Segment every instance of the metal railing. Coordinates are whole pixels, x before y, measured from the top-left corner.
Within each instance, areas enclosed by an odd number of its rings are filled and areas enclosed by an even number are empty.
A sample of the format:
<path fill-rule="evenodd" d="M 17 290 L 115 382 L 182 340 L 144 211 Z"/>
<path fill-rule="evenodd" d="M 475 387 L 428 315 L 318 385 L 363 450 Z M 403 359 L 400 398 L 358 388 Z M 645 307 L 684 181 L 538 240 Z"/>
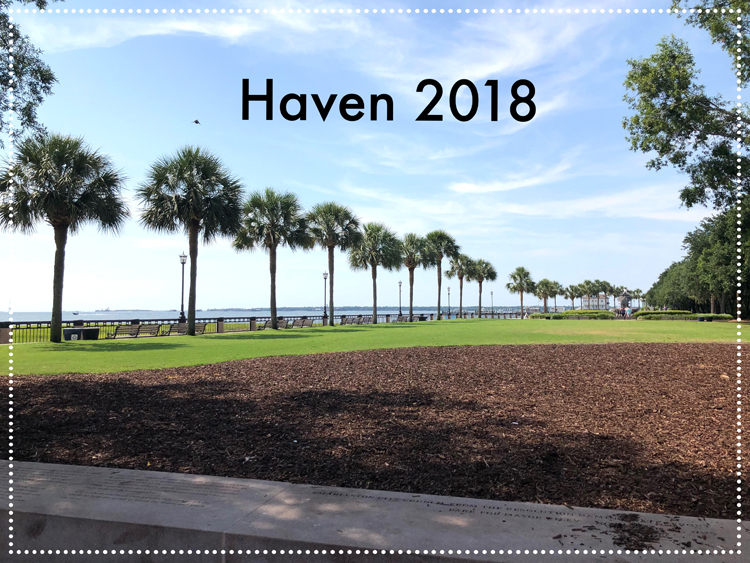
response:
<path fill-rule="evenodd" d="M 83 334 L 82 339 L 104 339 L 113 337 L 120 326 L 147 325 L 159 325 L 156 331 L 147 331 L 149 337 L 169 335 L 171 326 L 180 324 L 179 319 L 169 318 L 165 319 L 69 320 L 62 322 L 62 329 L 99 329 L 95 336 Z M 51 321 L 0 321 L 0 344 L 49 342 Z M 251 331 L 253 322 L 256 326 L 266 323 L 270 329 L 271 316 L 259 317 L 223 317 L 197 318 L 195 323 L 204 323 L 203 334 L 246 332 Z M 342 324 L 363 325 L 373 324 L 372 315 L 358 314 L 356 315 L 337 315 L 334 320 L 327 316 L 318 315 L 278 316 L 278 320 L 287 320 L 289 328 L 299 319 L 313 320 L 313 327 L 321 327 L 333 320 L 338 325 Z M 399 318 L 408 319 L 408 310 L 403 315 L 393 314 L 377 314 L 377 324 L 396 323 Z M 500 319 L 520 318 L 520 312 L 506 313 L 484 311 L 480 317 Z M 414 313 L 413 322 L 435 320 L 437 315 L 433 313 Z M 444 310 L 443 319 L 458 319 L 458 311 L 452 310 L 450 314 Z M 479 314 L 464 310 L 464 318 L 478 318 Z"/>

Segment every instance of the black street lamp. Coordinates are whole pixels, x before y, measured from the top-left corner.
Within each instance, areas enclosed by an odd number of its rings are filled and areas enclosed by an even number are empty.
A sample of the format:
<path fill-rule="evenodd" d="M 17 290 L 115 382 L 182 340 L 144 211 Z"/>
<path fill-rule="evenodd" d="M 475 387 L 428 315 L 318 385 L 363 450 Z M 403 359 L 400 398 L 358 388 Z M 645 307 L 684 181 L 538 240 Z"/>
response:
<path fill-rule="evenodd" d="M 402 281 L 400 281 L 398 282 L 399 288 L 399 316 L 402 316 L 401 299 Z"/>
<path fill-rule="evenodd" d="M 450 296 L 450 286 L 447 287 L 448 303 L 448 318 L 450 321 L 451 315 Z"/>
<path fill-rule="evenodd" d="M 323 315 L 324 319 L 327 318 L 326 297 L 326 282 L 328 277 L 328 273 L 327 271 L 323 273 L 324 285 L 324 308 Z"/>
<path fill-rule="evenodd" d="M 187 257 L 184 252 L 179 256 L 182 267 L 182 278 L 181 301 L 181 309 L 180 311 L 179 322 L 182 323 L 186 322 L 186 319 L 184 311 L 184 279 L 185 265 L 187 261 Z"/>

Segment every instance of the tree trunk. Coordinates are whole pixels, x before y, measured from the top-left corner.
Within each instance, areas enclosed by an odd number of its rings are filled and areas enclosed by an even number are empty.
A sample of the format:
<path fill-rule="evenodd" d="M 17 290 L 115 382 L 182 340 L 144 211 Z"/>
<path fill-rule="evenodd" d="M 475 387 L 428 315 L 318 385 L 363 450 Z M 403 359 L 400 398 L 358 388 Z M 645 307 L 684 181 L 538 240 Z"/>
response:
<path fill-rule="evenodd" d="M 574 298 L 571 298 L 572 306 L 572 310 L 576 309 L 575 308 Z"/>
<path fill-rule="evenodd" d="M 62 304 L 64 271 L 65 249 L 67 239 L 68 229 L 68 225 L 56 225 L 54 228 L 54 235 L 56 247 L 54 262 L 53 279 L 53 300 L 51 321 L 50 328 L 50 342 L 59 343 L 62 341 Z"/>
<path fill-rule="evenodd" d="M 189 244 L 190 266 L 190 278 L 188 308 L 188 321 L 187 334 L 195 337 L 196 307 L 197 266 L 198 248 L 199 222 L 196 220 L 191 220 L 189 227 Z"/>
<path fill-rule="evenodd" d="M 521 319 L 525 318 L 524 317 L 524 313 L 523 298 L 523 291 L 520 292 L 521 311 Z"/>
<path fill-rule="evenodd" d="M 721 314 L 725 314 L 726 310 L 726 294 L 722 294 L 720 297 L 719 301 L 720 311 Z"/>
<path fill-rule="evenodd" d="M 442 274 L 441 270 L 442 256 L 437 257 L 437 275 L 438 285 L 437 308 L 437 321 L 441 320 L 441 290 Z"/>
<path fill-rule="evenodd" d="M 713 314 L 715 313 L 716 305 L 716 299 L 714 295 L 712 294 L 710 297 L 710 313 Z"/>
<path fill-rule="evenodd" d="M 543 297 L 544 311 L 545 314 L 548 313 L 548 309 L 547 304 L 548 299 L 545 295 L 545 297 Z"/>
<path fill-rule="evenodd" d="M 583 309 L 582 302 L 582 295 L 580 298 L 580 307 L 581 311 Z"/>
<path fill-rule="evenodd" d="M 330 326 L 334 326 L 334 256 L 335 246 L 328 246 L 328 258 L 329 280 L 329 312 Z"/>
<path fill-rule="evenodd" d="M 413 321 L 413 300 L 414 278 L 414 272 L 415 268 L 410 268 L 409 271 L 409 322 Z"/>
<path fill-rule="evenodd" d="M 459 318 L 463 318 L 462 311 L 462 304 L 463 284 L 464 279 L 463 277 L 459 277 L 460 298 L 459 299 Z"/>
<path fill-rule="evenodd" d="M 482 317 L 482 281 L 478 281 L 479 287 L 479 311 L 478 311 L 480 320 Z"/>
<path fill-rule="evenodd" d="M 270 306 L 271 322 L 272 329 L 277 330 L 278 326 L 277 312 L 276 295 L 276 245 L 269 247 L 269 260 L 271 284 Z"/>
<path fill-rule="evenodd" d="M 372 314 L 373 320 L 373 324 L 377 324 L 377 265 L 371 264 L 371 269 L 373 285 L 373 309 Z"/>

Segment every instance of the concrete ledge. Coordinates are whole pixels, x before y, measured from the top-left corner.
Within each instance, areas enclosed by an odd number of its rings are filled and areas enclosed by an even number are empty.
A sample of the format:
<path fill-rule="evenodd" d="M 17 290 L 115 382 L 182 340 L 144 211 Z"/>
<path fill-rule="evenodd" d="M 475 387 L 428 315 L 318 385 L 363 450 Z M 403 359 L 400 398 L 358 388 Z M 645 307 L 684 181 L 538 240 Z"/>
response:
<path fill-rule="evenodd" d="M 246 555 L 237 555 L 237 550 L 252 550 L 253 561 L 280 560 L 269 551 L 285 549 L 284 561 L 353 561 L 363 556 L 346 556 L 346 550 L 396 550 L 396 555 L 369 555 L 367 561 L 404 559 L 397 550 L 412 550 L 409 561 L 510 561 L 518 558 L 508 550 L 571 550 L 568 560 L 582 556 L 584 549 L 597 551 L 596 560 L 627 561 L 653 560 L 654 555 L 625 555 L 623 543 L 634 537 L 648 538 L 648 549 L 664 550 L 659 561 L 682 561 L 687 556 L 675 554 L 673 550 L 727 550 L 727 555 L 711 556 L 711 562 L 740 561 L 745 555 L 730 554 L 738 533 L 749 534 L 748 522 L 737 532 L 737 522 L 524 503 L 510 503 L 462 498 L 316 486 L 253 480 L 143 471 L 20 462 L 0 461 L 0 468 L 13 472 L 13 545 L 9 547 L 7 530 L 0 535 L 0 561 L 81 561 L 81 555 L 63 555 L 62 550 L 133 550 L 127 561 L 176 561 L 170 550 L 194 550 L 188 561 L 230 563 L 248 560 Z M 31 555 L 31 550 L 60 550 L 60 555 Z M 29 550 L 29 555 L 8 555 L 10 550 Z M 303 551 L 317 549 L 328 554 L 306 555 Z M 217 554 L 195 554 L 196 550 L 217 550 Z M 7 503 L 0 511 L 8 523 Z M 153 555 L 154 550 L 167 550 L 168 555 Z M 149 550 L 153 553 L 137 555 L 136 550 Z M 598 554 L 611 548 L 613 555 Z"/>

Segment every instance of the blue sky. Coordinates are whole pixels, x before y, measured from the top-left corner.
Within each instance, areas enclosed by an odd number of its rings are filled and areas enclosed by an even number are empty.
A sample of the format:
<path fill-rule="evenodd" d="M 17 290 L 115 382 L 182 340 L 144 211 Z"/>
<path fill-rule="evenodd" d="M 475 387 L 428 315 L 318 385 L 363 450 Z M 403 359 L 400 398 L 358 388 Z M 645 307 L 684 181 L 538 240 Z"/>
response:
<path fill-rule="evenodd" d="M 628 112 L 623 98 L 627 59 L 651 55 L 660 37 L 672 33 L 689 41 L 708 92 L 736 98 L 729 57 L 697 30 L 666 14 L 507 13 L 508 4 L 480 6 L 497 13 L 457 14 L 453 3 L 430 3 L 447 13 L 413 13 L 413 5 L 379 1 L 378 8 L 412 10 L 412 14 L 347 14 L 365 4 L 327 3 L 315 5 L 338 13 L 303 13 L 310 4 L 225 2 L 226 14 L 119 14 L 122 3 L 98 2 L 99 9 L 116 6 L 118 13 L 69 13 L 92 5 L 74 1 L 52 5 L 60 14 L 16 14 L 16 22 L 41 50 L 59 81 L 38 115 L 51 131 L 81 136 L 108 155 L 129 177 L 126 194 L 134 213 L 120 237 L 99 234 L 93 226 L 68 239 L 63 309 L 125 308 L 170 309 L 179 307 L 180 253 L 188 248 L 185 235 L 157 235 L 140 227 L 133 193 L 152 161 L 190 143 L 216 152 L 250 192 L 268 187 L 296 192 L 305 208 L 330 199 L 350 206 L 364 222 L 381 220 L 399 234 L 444 229 L 454 235 L 466 254 L 491 261 L 499 273 L 498 282 L 484 284 L 485 295 L 494 290 L 494 304 L 517 304 L 518 298 L 504 289 L 508 273 L 523 264 L 537 280 L 545 277 L 567 284 L 597 278 L 646 291 L 664 268 L 682 256 L 681 240 L 710 211 L 680 208 L 678 194 L 687 179 L 671 170 L 646 171 L 647 156 L 630 151 L 620 122 Z M 269 302 L 268 259 L 262 252 L 236 254 L 227 240 L 220 240 L 199 250 L 198 308 L 265 307 Z M 43 226 L 32 236 L 13 235 L 12 245 L 1 244 L 0 260 L 24 275 L 0 281 L 0 293 L 9 294 L 15 311 L 50 310 L 54 245 L 51 228 Z M 321 273 L 327 268 L 324 251 L 280 252 L 277 302 L 282 306 L 321 305 Z M 310 94 L 389 94 L 394 98 L 394 121 L 344 121 L 334 109 L 325 123 L 315 115 Z M 251 104 L 250 121 L 241 121 L 241 80 L 247 77 L 260 94 L 267 78 L 274 78 L 275 104 L 285 93 L 308 93 L 308 121 L 285 122 L 275 107 L 275 120 L 265 122 L 262 104 Z M 337 305 L 368 305 L 371 301 L 370 274 L 350 271 L 344 254 L 336 254 Z M 449 87 L 462 77 L 474 81 L 481 95 L 478 116 L 466 124 L 447 117 Z M 512 121 L 508 111 L 511 84 L 522 77 L 536 85 L 537 117 L 525 124 Z M 445 122 L 431 123 L 413 121 L 432 96 L 415 92 L 417 83 L 426 77 L 440 80 L 446 92 L 436 111 L 446 115 Z M 408 281 L 408 272 L 379 272 L 379 304 L 390 305 L 398 302 L 398 280 Z M 416 273 L 415 305 L 432 305 L 436 300 L 435 270 Z M 490 122 L 487 78 L 500 83 L 499 122 Z M 466 284 L 464 303 L 477 303 L 477 284 Z M 194 9 L 196 4 L 174 1 L 168 8 Z M 470 103 L 463 88 L 458 107 L 464 112 Z M 600 1 L 596 8 L 616 9 L 622 5 Z M 248 8 L 270 9 L 268 14 L 245 13 Z M 457 303 L 456 280 L 448 284 Z"/>

